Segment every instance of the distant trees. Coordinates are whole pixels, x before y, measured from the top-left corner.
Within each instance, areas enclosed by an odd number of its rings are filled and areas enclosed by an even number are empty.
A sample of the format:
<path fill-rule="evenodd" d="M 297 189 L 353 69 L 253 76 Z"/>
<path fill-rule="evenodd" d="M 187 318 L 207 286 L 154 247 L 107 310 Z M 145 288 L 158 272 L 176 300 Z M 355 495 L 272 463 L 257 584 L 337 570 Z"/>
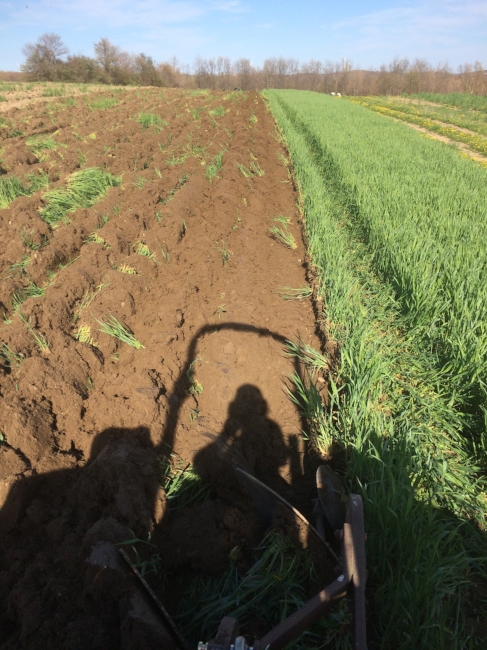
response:
<path fill-rule="evenodd" d="M 162 86 L 162 81 L 159 73 L 155 66 L 153 59 L 142 53 L 135 57 L 134 64 L 134 71 L 139 84 L 145 86 Z"/>
<path fill-rule="evenodd" d="M 41 81 L 93 82 L 126 85 L 130 84 L 160 86 L 164 82 L 153 59 L 143 53 L 136 56 L 122 50 L 107 38 L 101 38 L 94 46 L 95 58 L 81 55 L 69 55 L 69 51 L 59 35 L 52 33 L 44 33 L 34 44 L 28 43 L 21 49 L 26 58 L 21 68 L 30 80 Z M 168 75 L 166 70 L 166 80 Z"/>
<path fill-rule="evenodd" d="M 96 56 L 96 61 L 103 70 L 107 79 L 109 79 L 117 66 L 118 66 L 121 52 L 119 47 L 111 43 L 108 38 L 101 38 L 98 42 L 94 44 L 94 49 Z"/>
<path fill-rule="evenodd" d="M 340 61 L 321 61 L 314 59 L 302 64 L 295 59 L 282 57 L 267 58 L 260 69 L 246 57 L 233 62 L 227 57 L 208 58 L 196 57 L 193 66 L 181 66 L 176 58 L 158 64 L 153 58 L 143 53 L 136 55 L 125 51 L 104 37 L 94 44 L 94 57 L 79 55 L 69 55 L 68 49 L 57 34 L 45 33 L 34 44 L 28 43 L 21 49 L 26 58 L 21 68 L 31 80 L 52 81 L 92 82 L 122 85 L 142 85 L 227 90 L 236 87 L 246 90 L 260 90 L 266 88 L 295 88 L 327 93 L 340 93 L 345 95 L 410 94 L 421 92 L 450 92 L 454 91 L 481 94 L 487 93 L 487 72 L 479 61 L 461 66 L 455 74 L 446 63 L 434 67 L 421 58 L 411 62 L 406 58 L 396 57 L 390 64 L 381 66 L 379 70 L 366 70 L 354 69 L 350 61 L 344 58 Z"/>
<path fill-rule="evenodd" d="M 36 80 L 51 81 L 57 80 L 58 76 L 64 56 L 68 54 L 68 49 L 62 41 L 60 36 L 54 33 L 46 33 L 39 37 L 35 44 L 28 43 L 21 49 L 26 58 L 25 62 L 21 67 L 22 71 L 28 74 L 29 78 Z"/>

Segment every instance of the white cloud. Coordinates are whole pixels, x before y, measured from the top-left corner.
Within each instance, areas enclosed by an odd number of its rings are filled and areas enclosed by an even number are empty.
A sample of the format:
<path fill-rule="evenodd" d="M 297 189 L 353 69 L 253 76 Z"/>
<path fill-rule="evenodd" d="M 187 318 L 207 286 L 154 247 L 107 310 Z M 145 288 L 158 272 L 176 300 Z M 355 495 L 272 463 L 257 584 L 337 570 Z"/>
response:
<path fill-rule="evenodd" d="M 84 0 L 80 2 L 66 2 L 66 0 L 29 0 L 20 6 L 11 2 L 0 2 L 0 13 L 4 15 L 3 23 L 12 26 L 27 25 L 31 27 L 35 24 L 40 30 L 55 30 L 64 27 L 74 28 L 78 25 L 84 28 L 99 25 L 101 30 L 121 28 L 152 28 L 165 25 L 190 23 L 214 13 L 240 13 L 246 10 L 239 0 L 232 0 L 216 2 L 209 0 L 185 0 L 181 1 L 161 0 Z"/>
<path fill-rule="evenodd" d="M 457 59 L 468 60 L 470 52 L 479 51 L 477 40 L 487 31 L 487 3 L 476 0 L 425 0 L 421 2 L 411 3 L 396 7 L 358 16 L 331 24 L 331 31 L 335 39 L 340 42 L 350 55 L 376 53 L 393 51 L 404 56 L 430 57 L 437 55 L 444 60 L 453 56 Z M 482 54 L 487 57 L 487 39 L 483 38 Z"/>

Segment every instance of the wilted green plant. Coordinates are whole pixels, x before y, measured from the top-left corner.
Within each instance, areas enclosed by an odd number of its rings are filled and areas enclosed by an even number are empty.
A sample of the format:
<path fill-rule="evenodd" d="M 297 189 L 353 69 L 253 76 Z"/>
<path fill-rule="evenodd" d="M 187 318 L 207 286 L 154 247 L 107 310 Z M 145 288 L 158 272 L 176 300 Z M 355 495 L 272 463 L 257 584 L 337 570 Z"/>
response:
<path fill-rule="evenodd" d="M 11 367 L 16 367 L 20 365 L 24 359 L 23 355 L 15 353 L 9 346 L 8 344 L 4 343 L 0 346 L 0 357 L 4 359 L 5 363 Z"/>
<path fill-rule="evenodd" d="M 163 245 L 161 250 L 161 254 L 167 265 L 169 263 L 170 257 L 170 253 L 166 245 Z"/>
<path fill-rule="evenodd" d="M 86 343 L 94 347 L 98 347 L 98 345 L 91 335 L 91 326 L 86 324 L 79 327 L 75 336 L 76 339 L 83 343 Z"/>
<path fill-rule="evenodd" d="M 109 247 L 108 243 L 106 241 L 100 234 L 95 231 L 84 241 L 87 243 L 93 243 L 100 244 L 104 247 L 102 248 L 108 249 Z"/>
<path fill-rule="evenodd" d="M 27 327 L 27 328 L 33 337 L 39 349 L 43 352 L 49 352 L 49 346 L 47 341 L 44 335 L 35 331 L 30 324 L 27 319 L 20 311 L 19 307 L 17 307 L 16 311 L 21 319 Z"/>
<path fill-rule="evenodd" d="M 42 197 L 47 205 L 38 211 L 41 216 L 51 227 L 55 227 L 61 223 L 69 222 L 68 214 L 80 208 L 87 208 L 92 206 L 100 199 L 105 197 L 110 187 L 118 187 L 121 183 L 121 177 L 116 177 L 96 167 L 81 170 L 68 177 L 67 186 L 49 191 Z"/>
<path fill-rule="evenodd" d="M 286 341 L 285 352 L 288 356 L 296 357 L 313 371 L 328 369 L 328 363 L 327 358 L 314 348 L 305 343 L 299 336 L 296 343 L 288 340 Z"/>
<path fill-rule="evenodd" d="M 21 137 L 25 134 L 19 129 L 14 128 L 6 132 L 6 138 L 12 138 Z"/>
<path fill-rule="evenodd" d="M 256 162 L 251 162 L 250 168 L 248 168 L 242 164 L 238 164 L 237 167 L 245 177 L 263 176 L 265 173 Z"/>
<path fill-rule="evenodd" d="M 299 288 L 283 287 L 283 289 L 279 291 L 279 295 L 285 300 L 304 300 L 310 298 L 312 295 L 313 291 L 311 287 L 301 287 Z"/>
<path fill-rule="evenodd" d="M 191 463 L 187 463 L 175 454 L 171 454 L 171 460 L 163 457 L 161 462 L 162 466 L 163 478 L 162 482 L 171 511 L 174 512 L 193 505 L 206 499 L 209 495 L 211 491 L 210 487 L 205 484 L 197 473 Z"/>
<path fill-rule="evenodd" d="M 121 264 L 117 266 L 114 266 L 115 269 L 125 274 L 134 275 L 138 274 L 135 268 L 124 263 Z"/>
<path fill-rule="evenodd" d="M 126 327 L 124 327 L 112 314 L 106 322 L 96 320 L 101 326 L 100 331 L 107 334 L 136 349 L 145 348 Z"/>
<path fill-rule="evenodd" d="M 0 177 L 0 209 L 7 208 L 11 202 L 20 196 L 29 196 L 34 192 L 47 186 L 48 184 L 48 175 L 43 172 L 39 174 L 29 174 L 25 177 L 29 184 L 24 184 L 18 177 L 12 176 Z"/>
<path fill-rule="evenodd" d="M 202 359 L 198 357 L 191 363 L 188 369 L 186 374 L 190 384 L 189 392 L 195 396 L 199 396 L 204 390 L 202 385 L 195 377 L 195 364 L 202 361 Z"/>
<path fill-rule="evenodd" d="M 159 574 L 161 567 L 161 558 L 159 552 L 153 552 L 151 556 L 147 559 L 143 559 L 136 546 L 137 545 L 142 543 L 145 547 L 158 548 L 150 542 L 151 537 L 150 532 L 147 540 L 143 540 L 137 537 L 133 531 L 129 531 L 132 533 L 133 537 L 117 544 L 119 546 L 131 546 L 135 559 L 132 563 L 142 576 L 144 576 L 152 573 Z M 142 555 L 147 556 L 143 552 Z"/>
<path fill-rule="evenodd" d="M 220 244 L 218 241 L 214 242 L 218 245 L 215 248 L 220 254 L 222 261 L 224 267 L 229 260 L 232 254 L 228 247 L 223 240 L 222 240 Z"/>
<path fill-rule="evenodd" d="M 24 228 L 20 233 L 23 240 L 25 246 L 32 250 L 37 250 L 41 248 L 47 241 L 47 237 L 43 236 L 40 243 L 35 241 L 33 237 L 33 230 L 29 234 Z"/>
<path fill-rule="evenodd" d="M 99 215 L 98 224 L 98 226 L 97 226 L 99 229 L 103 227 L 109 220 L 110 219 L 108 214 L 103 214 L 105 215 Z"/>
<path fill-rule="evenodd" d="M 178 157 L 176 157 L 173 153 L 171 158 L 170 159 L 166 159 L 165 162 L 171 166 L 172 166 L 184 163 L 188 155 L 187 153 L 186 153 Z"/>
<path fill-rule="evenodd" d="M 146 113 L 139 113 L 135 120 L 141 124 L 143 131 L 150 127 L 153 127 L 155 131 L 160 132 L 168 123 L 159 116 L 154 114 Z"/>
<path fill-rule="evenodd" d="M 9 275 L 7 275 L 7 277 L 11 277 L 11 275 L 18 271 L 19 271 L 21 276 L 26 274 L 26 270 L 25 270 L 30 260 L 30 258 L 28 255 L 24 255 L 21 261 L 16 263 L 12 264 L 9 270 Z"/>
<path fill-rule="evenodd" d="M 82 167 L 87 162 L 87 158 L 85 154 L 79 149 L 78 150 L 78 167 Z"/>
<path fill-rule="evenodd" d="M 87 289 L 84 294 L 77 308 L 74 313 L 73 322 L 76 323 L 78 319 L 81 312 L 92 304 L 96 297 L 108 284 L 100 284 L 93 290 Z"/>
<path fill-rule="evenodd" d="M 209 115 L 213 117 L 220 117 L 225 115 L 225 110 L 222 106 L 218 106 L 213 109 L 209 111 Z"/>
<path fill-rule="evenodd" d="M 140 241 L 136 241 L 132 246 L 136 253 L 140 255 L 144 256 L 156 262 L 157 262 L 157 259 L 153 252 L 150 249 L 148 245 Z"/>
<path fill-rule="evenodd" d="M 45 150 L 55 150 L 58 145 L 52 136 L 48 136 L 46 137 L 32 137 L 27 139 L 26 142 L 27 145 L 35 155 L 37 157 L 39 157 L 40 153 Z"/>
<path fill-rule="evenodd" d="M 291 219 L 282 215 L 280 215 L 278 216 L 273 218 L 274 221 L 279 222 L 286 225 L 291 223 Z"/>
<path fill-rule="evenodd" d="M 139 175 L 137 175 L 137 180 L 133 183 L 137 188 L 141 189 L 147 180 Z"/>
<path fill-rule="evenodd" d="M 226 305 L 224 304 L 220 305 L 219 305 L 214 313 L 216 316 L 217 314 L 219 319 L 220 319 L 222 314 L 227 312 Z"/>
<path fill-rule="evenodd" d="M 117 99 L 113 98 L 99 98 L 93 102 L 88 104 L 88 106 L 92 111 L 93 109 L 104 110 L 116 106 L 120 103 Z"/>
<path fill-rule="evenodd" d="M 297 245 L 293 236 L 285 225 L 282 229 L 276 226 L 274 226 L 269 229 L 269 235 L 279 242 L 291 249 L 296 249 Z"/>
<path fill-rule="evenodd" d="M 164 199 L 159 198 L 159 202 L 165 205 L 172 199 L 177 191 L 183 187 L 190 178 L 189 174 L 185 174 L 179 178 L 174 188 L 172 188 Z"/>
<path fill-rule="evenodd" d="M 43 296 L 46 290 L 46 287 L 38 287 L 34 282 L 30 281 L 28 285 L 21 289 L 14 292 L 12 298 L 12 308 L 17 311 L 21 305 L 28 299 L 34 297 L 39 297 Z"/>
<path fill-rule="evenodd" d="M 307 601 L 306 587 L 313 574 L 313 566 L 307 554 L 295 548 L 291 541 L 278 530 L 272 530 L 265 537 L 255 552 L 256 558 L 250 569 L 244 573 L 240 572 L 237 566 L 235 556 L 231 560 L 231 566 L 221 577 L 213 578 L 198 576 L 192 580 L 182 598 L 176 618 L 177 623 L 184 635 L 193 641 L 214 636 L 223 617 L 230 616 L 239 620 L 241 635 L 250 632 L 249 625 L 257 619 L 265 622 L 269 629 L 279 624 Z"/>
<path fill-rule="evenodd" d="M 221 150 L 214 158 L 211 164 L 207 168 L 206 173 L 206 177 L 211 183 L 214 178 L 218 177 L 218 172 L 222 169 L 223 163 L 223 158 L 225 151 Z"/>

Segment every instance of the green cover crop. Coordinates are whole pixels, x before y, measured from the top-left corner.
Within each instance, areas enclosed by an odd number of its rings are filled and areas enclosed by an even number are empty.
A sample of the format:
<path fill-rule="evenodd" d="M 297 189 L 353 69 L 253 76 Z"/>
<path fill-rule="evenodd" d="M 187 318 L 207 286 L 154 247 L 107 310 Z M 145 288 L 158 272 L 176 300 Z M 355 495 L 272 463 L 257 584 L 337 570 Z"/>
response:
<path fill-rule="evenodd" d="M 485 545 L 487 502 L 480 464 L 486 462 L 483 454 L 487 334 L 487 305 L 485 283 L 485 245 L 487 240 L 485 171 L 442 145 L 423 138 L 410 129 L 343 100 L 308 92 L 270 90 L 266 95 L 289 148 L 302 199 L 310 255 L 320 278 L 320 293 L 325 305 L 324 326 L 326 335 L 340 344 L 340 365 L 330 387 L 330 409 L 323 410 L 312 381 L 295 380 L 297 398 L 308 417 L 314 445 L 321 449 L 335 442 L 345 451 L 350 488 L 362 494 L 365 502 L 370 593 L 371 648 L 479 648 L 485 645 L 465 620 L 474 620 L 487 603 L 471 598 L 473 584 L 485 581 Z"/>

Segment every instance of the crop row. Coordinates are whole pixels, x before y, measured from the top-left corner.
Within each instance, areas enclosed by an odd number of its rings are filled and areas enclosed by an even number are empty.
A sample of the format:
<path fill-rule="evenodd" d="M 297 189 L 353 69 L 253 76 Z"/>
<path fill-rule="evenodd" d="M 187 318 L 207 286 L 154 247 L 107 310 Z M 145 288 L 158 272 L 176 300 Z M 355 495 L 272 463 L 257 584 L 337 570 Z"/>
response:
<path fill-rule="evenodd" d="M 479 247 L 485 240 L 484 225 L 478 221 L 482 203 L 471 196 L 473 187 L 480 187 L 485 172 L 445 148 L 424 139 L 402 126 L 350 104 L 319 95 L 293 91 L 270 91 L 267 96 L 290 150 L 302 197 L 310 254 L 320 279 L 320 296 L 325 305 L 324 332 L 340 344 L 340 365 L 330 387 L 331 409 L 324 411 L 311 378 L 306 384 L 295 378 L 301 406 L 310 424 L 316 446 L 322 448 L 337 443 L 346 452 L 349 486 L 363 495 L 366 510 L 367 550 L 372 596 L 370 601 L 371 625 L 378 648 L 440 648 L 481 647 L 474 631 L 466 629 L 465 621 L 475 610 L 468 593 L 473 579 L 479 579 L 487 508 L 484 485 L 464 431 L 472 423 L 464 408 L 481 367 L 472 362 L 465 347 L 459 357 L 452 343 L 458 335 L 467 347 L 469 333 L 478 335 L 469 344 L 482 351 L 484 338 L 471 319 L 484 318 L 469 292 L 482 296 L 481 275 L 474 284 L 467 261 L 470 238 L 477 237 Z"/>
<path fill-rule="evenodd" d="M 468 110 L 472 109 L 483 112 L 487 112 L 487 100 L 485 96 L 468 93 L 461 93 L 455 92 L 443 94 L 439 93 L 431 93 L 424 92 L 417 94 L 412 94 L 411 97 L 436 103 Z"/>
<path fill-rule="evenodd" d="M 429 118 L 436 121 L 466 129 L 482 135 L 487 136 L 487 127 L 485 115 L 479 112 L 473 111 L 463 111 L 460 109 L 444 106 L 433 105 L 426 103 L 400 100 L 392 97 L 363 97 L 359 99 L 367 104 L 384 106 L 384 107 L 415 116 Z"/>
<path fill-rule="evenodd" d="M 383 115 L 411 123 L 448 138 L 466 144 L 474 150 L 482 154 L 487 155 L 487 138 L 479 134 L 467 133 L 451 126 L 439 123 L 435 120 L 440 118 L 440 116 L 430 115 L 424 115 L 424 113 L 408 106 L 391 105 L 386 102 L 372 98 L 357 98 L 349 100 L 357 104 L 363 105 L 372 110 Z M 484 125 L 477 129 L 479 133 L 484 132 L 487 136 L 487 130 Z M 469 127 L 473 126 L 469 123 Z"/>

